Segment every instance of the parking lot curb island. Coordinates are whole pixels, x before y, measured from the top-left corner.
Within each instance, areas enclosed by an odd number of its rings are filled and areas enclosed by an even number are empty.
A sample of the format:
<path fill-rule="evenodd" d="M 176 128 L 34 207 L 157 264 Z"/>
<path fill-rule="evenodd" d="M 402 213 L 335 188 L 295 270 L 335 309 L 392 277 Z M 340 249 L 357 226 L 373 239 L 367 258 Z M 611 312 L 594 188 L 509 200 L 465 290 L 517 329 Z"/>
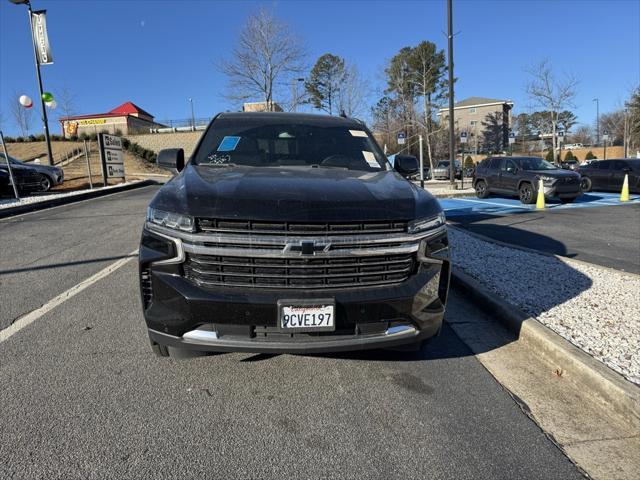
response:
<path fill-rule="evenodd" d="M 640 387 L 636 386 L 547 327 L 534 318 L 529 316 L 513 305 L 500 298 L 466 273 L 454 267 L 452 274 L 452 285 L 465 293 L 468 297 L 488 314 L 499 321 L 508 329 L 518 335 L 518 339 L 524 342 L 545 358 L 558 366 L 563 377 L 596 394 L 606 402 L 616 411 L 635 423 L 640 422 Z"/>

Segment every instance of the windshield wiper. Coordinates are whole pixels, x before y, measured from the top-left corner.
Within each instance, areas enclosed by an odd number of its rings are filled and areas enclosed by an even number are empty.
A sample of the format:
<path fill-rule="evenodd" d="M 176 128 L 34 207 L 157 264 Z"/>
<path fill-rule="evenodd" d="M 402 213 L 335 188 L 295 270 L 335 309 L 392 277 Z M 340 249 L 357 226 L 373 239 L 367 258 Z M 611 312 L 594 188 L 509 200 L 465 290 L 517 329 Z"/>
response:
<path fill-rule="evenodd" d="M 238 165 L 234 163 L 222 163 L 218 164 L 214 163 L 199 163 L 195 165 L 201 166 L 218 167 L 237 167 Z"/>

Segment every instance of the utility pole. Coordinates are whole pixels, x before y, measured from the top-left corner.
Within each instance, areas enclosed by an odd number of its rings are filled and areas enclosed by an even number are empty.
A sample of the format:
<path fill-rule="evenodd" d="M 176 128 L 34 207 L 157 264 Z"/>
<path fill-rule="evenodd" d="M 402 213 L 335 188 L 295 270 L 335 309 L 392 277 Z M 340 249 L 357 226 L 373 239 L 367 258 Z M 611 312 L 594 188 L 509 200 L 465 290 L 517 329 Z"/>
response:
<path fill-rule="evenodd" d="M 597 135 L 596 145 L 599 145 L 600 141 L 600 137 L 599 118 L 599 98 L 595 98 L 592 100 L 596 102 L 597 115 L 596 113 L 596 137 Z"/>
<path fill-rule="evenodd" d="M 421 188 L 425 189 L 424 188 L 424 170 L 423 149 L 423 139 L 422 135 L 419 135 L 419 149 L 420 171 L 420 180 Z"/>
<path fill-rule="evenodd" d="M 291 80 L 292 98 L 292 106 L 291 111 L 295 112 L 297 111 L 298 97 L 298 83 L 300 82 L 304 82 L 304 78 L 295 78 Z"/>
<path fill-rule="evenodd" d="M 453 187 L 455 183 L 455 142 L 454 119 L 454 93 L 453 58 L 453 39 L 452 0 L 447 0 L 448 35 L 448 78 L 449 100 L 449 146 L 450 168 L 450 183 Z"/>
<path fill-rule="evenodd" d="M 187 99 L 189 100 L 191 109 L 192 128 L 195 130 L 195 117 L 194 112 L 193 99 L 191 98 Z"/>

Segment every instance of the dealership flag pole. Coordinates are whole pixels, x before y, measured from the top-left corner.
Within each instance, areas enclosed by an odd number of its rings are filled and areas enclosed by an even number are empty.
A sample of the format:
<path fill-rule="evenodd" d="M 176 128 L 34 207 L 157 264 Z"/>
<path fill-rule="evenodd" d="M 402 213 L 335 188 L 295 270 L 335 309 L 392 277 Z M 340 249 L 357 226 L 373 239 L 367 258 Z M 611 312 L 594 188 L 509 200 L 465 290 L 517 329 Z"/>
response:
<path fill-rule="evenodd" d="M 448 0 L 448 10 L 447 8 L 448 18 L 448 78 L 449 100 L 449 142 L 450 172 L 450 182 L 452 186 L 455 184 L 455 142 L 454 119 L 454 86 L 453 63 L 453 23 L 452 0 Z"/>
<path fill-rule="evenodd" d="M 20 200 L 20 199 L 15 179 L 7 151 L 5 142 L 4 137 L 2 131 L 0 131 L 0 140 L 2 144 L 4 152 L 4 156 L 7 163 L 8 171 L 13 188 L 16 200 Z"/>
<path fill-rule="evenodd" d="M 43 125 L 44 125 L 45 138 L 47 149 L 49 165 L 53 165 L 53 158 L 45 102 L 43 96 L 43 88 L 40 69 L 41 64 L 37 41 L 41 42 L 40 46 L 48 55 L 44 64 L 48 64 L 52 63 L 46 30 L 46 26 L 44 16 L 46 11 L 41 11 L 33 12 L 30 3 L 27 3 L 28 7 L 29 22 L 31 30 L 34 55 L 38 83 Z M 34 18 L 38 20 L 40 30 L 36 32 L 33 24 Z"/>

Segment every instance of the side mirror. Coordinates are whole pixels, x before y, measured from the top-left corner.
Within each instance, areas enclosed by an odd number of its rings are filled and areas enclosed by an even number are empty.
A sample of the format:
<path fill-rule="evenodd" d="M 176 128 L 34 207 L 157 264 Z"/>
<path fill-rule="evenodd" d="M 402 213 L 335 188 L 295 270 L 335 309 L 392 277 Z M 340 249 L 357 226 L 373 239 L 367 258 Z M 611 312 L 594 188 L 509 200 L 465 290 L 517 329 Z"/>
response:
<path fill-rule="evenodd" d="M 395 170 L 403 176 L 408 177 L 417 173 L 418 173 L 419 169 L 418 161 L 416 157 L 411 155 L 395 155 L 395 161 L 394 166 Z"/>
<path fill-rule="evenodd" d="M 179 172 L 183 169 L 185 164 L 184 157 L 184 150 L 181 148 L 175 148 L 173 149 L 166 149 L 162 150 L 158 153 L 157 160 L 157 165 L 161 168 L 169 169 L 174 171 Z"/>

